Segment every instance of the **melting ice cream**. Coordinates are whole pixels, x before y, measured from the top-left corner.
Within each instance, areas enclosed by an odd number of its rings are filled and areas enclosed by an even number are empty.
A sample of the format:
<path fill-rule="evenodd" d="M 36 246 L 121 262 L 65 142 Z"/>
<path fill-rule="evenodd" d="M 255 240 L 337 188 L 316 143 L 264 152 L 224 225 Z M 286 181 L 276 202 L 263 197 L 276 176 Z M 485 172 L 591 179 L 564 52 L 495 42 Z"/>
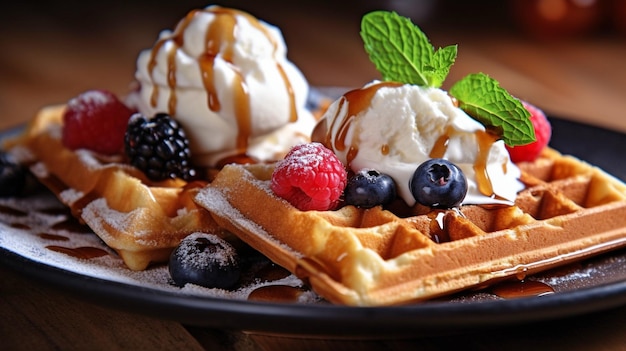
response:
<path fill-rule="evenodd" d="M 164 30 L 152 48 L 142 51 L 137 60 L 136 78 L 140 85 L 139 90 L 130 96 L 128 102 L 148 117 L 158 112 L 167 112 L 183 125 L 189 138 L 194 161 L 199 165 L 213 166 L 228 157 L 249 156 L 262 160 L 272 160 L 295 144 L 307 141 L 316 121 L 305 108 L 308 85 L 302 73 L 286 57 L 286 45 L 279 29 L 244 12 L 217 6 L 192 11 L 180 21 L 173 31 Z"/>
<path fill-rule="evenodd" d="M 418 165 L 431 158 L 446 158 L 462 169 L 468 180 L 469 189 L 463 204 L 511 203 L 515 200 L 517 192 L 524 188 L 519 179 L 520 171 L 510 160 L 509 155 L 502 140 L 487 132 L 483 126 L 456 106 L 448 94 L 441 89 L 389 82 L 372 82 L 364 87 L 346 93 L 330 106 L 313 133 L 313 140 L 321 142 L 333 150 L 348 167 L 355 171 L 365 168 L 372 168 L 392 176 L 397 184 L 399 194 L 409 206 L 416 203 L 409 188 L 409 182 Z"/>

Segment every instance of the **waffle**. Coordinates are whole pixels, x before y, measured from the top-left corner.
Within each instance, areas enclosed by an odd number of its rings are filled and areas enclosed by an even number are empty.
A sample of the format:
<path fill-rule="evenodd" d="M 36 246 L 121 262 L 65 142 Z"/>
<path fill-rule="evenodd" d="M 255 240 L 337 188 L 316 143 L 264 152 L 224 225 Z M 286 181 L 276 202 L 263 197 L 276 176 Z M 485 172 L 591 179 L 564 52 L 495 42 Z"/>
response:
<path fill-rule="evenodd" d="M 626 185 L 599 169 L 575 158 L 547 148 L 535 162 L 519 164 L 526 189 L 520 192 L 514 206 L 463 206 L 460 210 L 434 211 L 418 206 L 402 217 L 382 208 L 363 209 L 347 206 L 335 211 L 300 211 L 273 194 L 269 187 L 272 165 L 227 165 L 211 184 L 199 192 L 195 200 L 211 212 L 219 225 L 231 231 L 247 243 L 310 284 L 317 293 L 332 303 L 364 306 L 402 304 L 430 299 L 470 288 L 480 288 L 506 278 L 522 279 L 527 275 L 626 245 Z"/>
<path fill-rule="evenodd" d="M 117 252 L 131 270 L 144 270 L 152 263 L 167 261 L 171 252 L 184 237 L 194 232 L 217 232 L 218 228 L 208 213 L 193 201 L 194 196 L 207 182 L 186 182 L 180 179 L 157 182 L 150 182 L 143 173 L 124 163 L 120 156 L 104 158 L 86 150 L 71 151 L 61 144 L 62 115 L 65 107 L 61 105 L 42 109 L 19 138 L 9 142 L 8 147 L 23 162 L 30 165 L 31 172 L 57 196 L 62 203 L 70 207 L 73 215 L 89 226 L 106 244 Z"/>

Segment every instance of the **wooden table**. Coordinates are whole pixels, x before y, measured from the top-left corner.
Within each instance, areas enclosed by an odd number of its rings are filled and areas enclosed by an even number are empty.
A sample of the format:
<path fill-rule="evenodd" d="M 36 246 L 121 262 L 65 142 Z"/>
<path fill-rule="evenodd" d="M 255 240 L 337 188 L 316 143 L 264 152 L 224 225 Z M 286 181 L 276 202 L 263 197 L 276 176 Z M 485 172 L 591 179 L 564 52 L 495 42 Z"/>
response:
<path fill-rule="evenodd" d="M 0 349 L 20 350 L 71 349 L 185 349 L 194 350 L 345 349 L 418 349 L 431 350 L 462 345 L 466 349 L 511 349 L 626 350 L 626 308 L 619 308 L 594 314 L 544 323 L 451 336 L 395 340 L 356 340 L 305 338 L 282 335 L 254 335 L 238 331 L 222 331 L 184 326 L 179 323 L 126 312 L 87 302 L 25 277 L 4 267 L 0 267 L 0 334 Z M 29 9 L 24 5 L 3 13 L 0 41 L 0 130 L 25 123 L 43 105 L 61 103 L 89 88 L 106 88 L 121 94 L 125 94 L 132 79 L 137 52 L 153 44 L 159 30 L 172 27 L 189 9 L 205 5 L 194 3 L 161 4 L 157 7 L 142 3 L 127 5 L 115 2 L 88 6 L 80 2 L 70 2 L 64 5 L 42 3 Z M 532 102 L 554 115 L 626 132 L 626 71 L 622 68 L 626 52 L 625 38 L 618 33 L 608 32 L 566 41 L 539 42 L 522 35 L 503 21 L 497 22 L 501 27 L 454 27 L 438 25 L 437 16 L 443 16 L 440 11 L 431 14 L 424 27 L 436 47 L 459 43 L 459 57 L 448 79 L 450 83 L 468 73 L 481 71 L 491 75 L 516 96 Z M 357 87 L 379 76 L 363 51 L 358 31 L 360 15 L 370 8 L 351 1 L 341 4 L 291 5 L 273 6 L 264 1 L 264 8 L 242 0 L 227 3 L 246 9 L 283 29 L 290 57 L 302 70 L 312 85 Z"/>

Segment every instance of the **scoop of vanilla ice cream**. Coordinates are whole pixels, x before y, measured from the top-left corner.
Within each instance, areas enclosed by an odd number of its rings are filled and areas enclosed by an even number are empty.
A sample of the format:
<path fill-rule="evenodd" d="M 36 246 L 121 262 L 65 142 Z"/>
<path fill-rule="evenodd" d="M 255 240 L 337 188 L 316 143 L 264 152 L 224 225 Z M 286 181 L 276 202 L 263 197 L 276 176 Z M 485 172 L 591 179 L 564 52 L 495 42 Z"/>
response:
<path fill-rule="evenodd" d="M 263 160 L 274 160 L 279 153 L 287 151 L 293 144 L 307 141 L 316 120 L 305 107 L 308 90 L 308 83 L 296 66 L 287 59 L 285 42 L 279 29 L 259 20 L 244 12 L 217 6 L 210 6 L 203 9 L 194 10 L 181 20 L 173 31 L 164 30 L 152 48 L 142 51 L 138 57 L 135 77 L 139 84 L 139 89 L 128 97 L 128 103 L 149 117 L 158 112 L 168 113 L 180 122 L 188 135 L 194 162 L 200 165 L 213 166 L 225 157 L 244 154 Z"/>
<path fill-rule="evenodd" d="M 314 133 L 312 138 L 331 148 L 346 165 L 354 171 L 366 168 L 375 169 L 392 177 L 396 183 L 399 195 L 411 206 L 416 202 L 410 190 L 409 183 L 417 167 L 428 159 L 438 157 L 448 159 L 462 169 L 468 181 L 468 192 L 463 204 L 512 203 L 523 186 L 519 179 L 520 170 L 511 162 L 503 141 L 487 133 L 483 125 L 476 121 L 455 105 L 446 92 L 440 89 L 375 81 L 362 88 L 348 92 L 331 104 Z"/>

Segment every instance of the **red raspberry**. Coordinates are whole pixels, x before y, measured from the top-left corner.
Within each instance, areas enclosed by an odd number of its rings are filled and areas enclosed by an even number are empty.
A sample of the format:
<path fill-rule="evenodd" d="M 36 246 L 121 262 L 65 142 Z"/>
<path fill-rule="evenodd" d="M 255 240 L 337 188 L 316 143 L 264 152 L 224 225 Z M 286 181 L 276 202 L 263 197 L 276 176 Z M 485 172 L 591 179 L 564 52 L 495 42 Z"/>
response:
<path fill-rule="evenodd" d="M 285 158 L 277 163 L 272 176 L 271 187 L 275 194 L 283 198 L 301 211 L 312 210 L 326 211 L 337 207 L 341 195 L 347 183 L 347 173 L 342 163 L 333 152 L 318 142 L 301 144 L 292 148 Z"/>
<path fill-rule="evenodd" d="M 530 119 L 535 130 L 536 139 L 534 142 L 524 145 L 512 147 L 507 145 L 506 147 L 510 154 L 511 160 L 516 163 L 526 161 L 534 161 L 548 144 L 551 137 L 551 126 L 543 111 L 530 103 L 522 101 L 523 106 L 530 112 Z"/>
<path fill-rule="evenodd" d="M 68 102 L 63 118 L 62 143 L 71 150 L 82 148 L 109 155 L 121 153 L 124 148 L 124 136 L 128 121 L 133 111 L 126 106 L 111 92 L 104 90 L 90 90 L 82 93 Z"/>

